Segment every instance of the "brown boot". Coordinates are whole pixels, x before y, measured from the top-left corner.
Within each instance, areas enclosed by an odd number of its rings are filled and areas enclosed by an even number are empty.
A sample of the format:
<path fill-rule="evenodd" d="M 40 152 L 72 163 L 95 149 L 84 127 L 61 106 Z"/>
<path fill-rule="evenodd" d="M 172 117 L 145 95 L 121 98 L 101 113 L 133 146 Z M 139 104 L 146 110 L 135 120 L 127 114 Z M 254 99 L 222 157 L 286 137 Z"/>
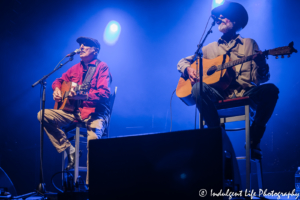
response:
<path fill-rule="evenodd" d="M 66 168 L 64 169 L 67 171 L 74 168 L 75 162 L 75 152 L 71 154 L 68 154 L 67 158 L 68 156 L 68 164 Z M 79 157 L 81 157 L 82 152 L 83 151 L 79 150 Z"/>

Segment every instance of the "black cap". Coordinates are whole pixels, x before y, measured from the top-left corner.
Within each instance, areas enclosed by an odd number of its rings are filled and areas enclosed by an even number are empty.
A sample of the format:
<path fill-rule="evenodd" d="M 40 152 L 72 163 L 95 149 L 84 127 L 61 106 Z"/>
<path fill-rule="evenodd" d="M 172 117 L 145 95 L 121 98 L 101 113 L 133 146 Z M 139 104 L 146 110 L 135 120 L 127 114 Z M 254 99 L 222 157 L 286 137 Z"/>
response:
<path fill-rule="evenodd" d="M 239 28 L 243 28 L 247 25 L 248 21 L 248 14 L 246 10 L 241 4 L 234 2 L 229 2 L 227 1 L 222 4 L 222 5 L 215 8 L 211 11 L 211 14 L 217 17 L 219 17 L 221 13 L 224 17 L 225 17 L 234 22 L 236 22 L 236 24 L 238 27 Z"/>
<path fill-rule="evenodd" d="M 77 40 L 76 40 L 80 45 L 84 43 L 85 45 L 98 48 L 100 51 L 100 42 L 99 44 L 98 40 L 92 38 L 86 37 L 80 36 L 82 37 L 77 38 Z"/>

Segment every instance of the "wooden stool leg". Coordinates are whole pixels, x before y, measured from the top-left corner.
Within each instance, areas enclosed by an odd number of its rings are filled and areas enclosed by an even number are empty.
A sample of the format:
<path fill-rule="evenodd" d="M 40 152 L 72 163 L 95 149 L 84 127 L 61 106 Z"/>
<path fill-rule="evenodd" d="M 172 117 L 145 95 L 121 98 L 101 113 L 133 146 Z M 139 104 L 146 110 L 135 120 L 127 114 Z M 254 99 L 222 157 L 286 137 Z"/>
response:
<path fill-rule="evenodd" d="M 80 126 L 79 123 L 76 127 L 75 145 L 75 158 L 74 173 L 74 182 L 76 183 L 79 173 L 79 152 L 80 136 Z"/>
<path fill-rule="evenodd" d="M 251 161 L 250 142 L 250 127 L 249 110 L 249 105 L 245 105 L 245 128 L 246 146 L 246 189 L 251 190 Z"/>

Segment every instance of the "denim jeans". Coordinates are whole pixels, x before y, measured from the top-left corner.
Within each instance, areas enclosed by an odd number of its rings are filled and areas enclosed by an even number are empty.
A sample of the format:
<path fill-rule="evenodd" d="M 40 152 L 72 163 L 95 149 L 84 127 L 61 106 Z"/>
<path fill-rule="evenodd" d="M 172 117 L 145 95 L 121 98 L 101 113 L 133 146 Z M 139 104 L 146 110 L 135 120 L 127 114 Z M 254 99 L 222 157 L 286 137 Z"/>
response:
<path fill-rule="evenodd" d="M 257 106 L 256 113 L 254 120 L 255 123 L 260 126 L 265 126 L 271 116 L 273 112 L 278 98 L 279 90 L 274 84 L 268 83 L 270 84 L 266 84 L 258 86 L 254 86 L 245 92 L 243 96 L 249 96 L 254 102 Z M 208 127 L 215 127 L 220 126 L 220 121 L 218 113 L 215 104 L 220 100 L 224 99 L 220 93 L 215 89 L 203 82 L 203 96 L 202 100 L 203 113 L 201 113 Z M 200 88 L 199 83 L 194 84 L 192 88 L 192 96 L 196 103 L 199 110 L 200 96 Z"/>

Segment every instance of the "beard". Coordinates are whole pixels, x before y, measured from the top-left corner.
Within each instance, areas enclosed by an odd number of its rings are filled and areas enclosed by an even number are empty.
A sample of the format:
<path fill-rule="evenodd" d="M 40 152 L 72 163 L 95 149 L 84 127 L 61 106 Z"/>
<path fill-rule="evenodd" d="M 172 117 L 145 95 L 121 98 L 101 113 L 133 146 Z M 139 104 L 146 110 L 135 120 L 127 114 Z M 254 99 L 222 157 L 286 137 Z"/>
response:
<path fill-rule="evenodd" d="M 233 25 L 232 22 L 228 21 L 230 22 L 227 22 L 227 24 L 221 23 L 218 27 L 219 31 L 225 34 L 226 33 L 233 29 Z"/>

